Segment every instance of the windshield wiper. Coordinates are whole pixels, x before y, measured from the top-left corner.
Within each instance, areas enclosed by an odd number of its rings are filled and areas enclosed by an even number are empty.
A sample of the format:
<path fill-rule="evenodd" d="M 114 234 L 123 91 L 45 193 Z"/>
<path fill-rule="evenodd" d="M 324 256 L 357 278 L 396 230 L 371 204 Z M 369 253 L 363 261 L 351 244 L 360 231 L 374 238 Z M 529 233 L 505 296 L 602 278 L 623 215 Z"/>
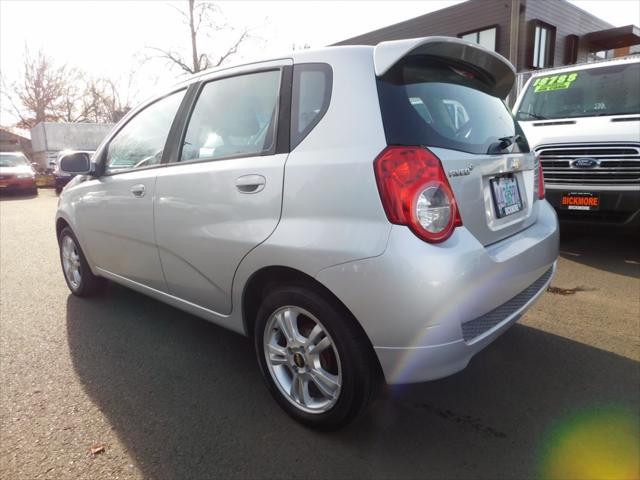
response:
<path fill-rule="evenodd" d="M 488 149 L 487 154 L 496 154 L 500 153 L 508 147 L 522 139 L 521 135 L 515 134 L 516 135 L 502 137 L 498 139 L 498 141 L 491 144 Z"/>
<path fill-rule="evenodd" d="M 542 120 L 546 120 L 547 118 L 547 117 L 524 111 L 520 111 L 519 110 L 518 115 L 523 114 L 535 119 Z"/>

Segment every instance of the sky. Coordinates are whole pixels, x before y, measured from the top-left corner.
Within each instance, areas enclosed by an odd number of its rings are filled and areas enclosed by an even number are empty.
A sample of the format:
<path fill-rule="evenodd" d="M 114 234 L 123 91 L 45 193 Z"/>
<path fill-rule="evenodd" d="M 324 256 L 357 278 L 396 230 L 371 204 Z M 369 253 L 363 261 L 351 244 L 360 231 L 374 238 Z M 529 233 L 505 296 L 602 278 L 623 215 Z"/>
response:
<path fill-rule="evenodd" d="M 34 52 L 41 49 L 57 63 L 75 66 L 96 76 L 106 76 L 122 82 L 134 71 L 134 87 L 130 92 L 136 102 L 151 94 L 146 87 L 151 84 L 159 88 L 172 83 L 181 75 L 180 71 L 167 68 L 166 63 L 154 57 L 154 52 L 150 47 L 173 48 L 188 46 L 188 28 L 183 25 L 175 8 L 187 1 L 137 0 L 87 0 L 83 1 L 53 0 L 0 0 L 0 73 L 10 81 L 18 78 L 25 47 Z M 390 1 L 218 1 L 228 23 L 239 28 L 250 26 L 253 38 L 242 47 L 231 63 L 275 56 L 306 44 L 313 48 L 325 45 L 455 4 L 462 0 Z M 640 23 L 640 0 L 569 0 L 574 4 L 616 26 Z M 226 33 L 205 41 L 216 55 L 222 54 L 235 37 L 234 33 Z M 1 113 L 0 124 L 12 123 L 5 113 Z"/>

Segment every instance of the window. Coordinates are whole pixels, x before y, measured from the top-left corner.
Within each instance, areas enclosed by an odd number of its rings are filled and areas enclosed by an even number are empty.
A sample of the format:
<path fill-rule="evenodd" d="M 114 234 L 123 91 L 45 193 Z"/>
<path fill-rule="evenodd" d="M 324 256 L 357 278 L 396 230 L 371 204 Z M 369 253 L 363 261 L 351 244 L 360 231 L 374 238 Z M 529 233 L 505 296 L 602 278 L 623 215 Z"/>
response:
<path fill-rule="evenodd" d="M 566 36 L 565 43 L 565 55 L 564 62 L 566 65 L 575 64 L 578 58 L 579 38 L 577 35 L 572 34 Z"/>
<path fill-rule="evenodd" d="M 496 51 L 496 46 L 497 28 L 495 27 L 463 34 L 459 35 L 461 39 L 471 42 L 476 43 L 484 47 L 493 51 Z"/>
<path fill-rule="evenodd" d="M 553 66 L 553 62 L 555 38 L 555 28 L 547 24 L 537 21 L 532 24 L 532 29 L 533 39 L 531 43 L 533 46 L 533 52 L 531 66 L 533 68 L 545 68 Z"/>
<path fill-rule="evenodd" d="M 15 154 L 9 153 L 2 153 L 0 156 L 0 167 L 9 167 L 28 166 L 29 164 L 28 160 L 24 155 L 19 153 Z"/>
<path fill-rule="evenodd" d="M 326 64 L 299 64 L 294 67 L 292 98 L 291 149 L 295 148 L 321 120 L 329 106 L 332 86 L 332 71 L 330 66 Z"/>
<path fill-rule="evenodd" d="M 600 50 L 602 51 L 591 52 L 588 54 L 588 58 L 587 61 L 590 62 L 602 60 L 613 57 L 611 56 L 612 51 L 610 50 Z"/>
<path fill-rule="evenodd" d="M 527 152 L 529 148 L 519 126 L 502 100 L 487 93 L 482 79 L 473 72 L 462 67 L 428 57 L 413 56 L 401 61 L 378 81 L 378 92 L 387 145 L 423 145 L 461 151 L 476 154 L 485 154 L 502 138 L 520 136 L 504 153 Z"/>
<path fill-rule="evenodd" d="M 254 156 L 272 153 L 275 149 L 275 130 L 281 73 L 279 69 L 215 80 L 205 84 L 201 91 L 191 116 L 182 149 L 181 161 L 188 161 L 243 156 Z"/>
<path fill-rule="evenodd" d="M 592 68 L 538 76 L 529 85 L 521 103 L 517 115 L 517 120 L 559 119 L 597 116 L 636 114 L 640 113 L 640 96 L 637 89 L 640 84 L 640 63 L 628 63 L 614 66 L 596 66 Z"/>
<path fill-rule="evenodd" d="M 168 134 L 175 116 L 186 91 L 183 90 L 155 102 L 138 113 L 122 128 L 110 142 L 106 157 L 105 173 L 114 173 L 131 169 L 155 165 L 160 163 Z"/>

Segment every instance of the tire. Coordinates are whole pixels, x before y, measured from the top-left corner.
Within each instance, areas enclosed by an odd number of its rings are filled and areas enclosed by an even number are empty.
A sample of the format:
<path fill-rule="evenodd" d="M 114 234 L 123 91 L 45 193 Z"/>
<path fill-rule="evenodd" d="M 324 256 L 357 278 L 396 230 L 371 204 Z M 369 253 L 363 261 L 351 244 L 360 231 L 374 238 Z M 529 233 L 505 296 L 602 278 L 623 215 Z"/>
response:
<path fill-rule="evenodd" d="M 280 406 L 294 419 L 314 429 L 329 431 L 343 427 L 364 413 L 376 395 L 380 380 L 379 367 L 372 348 L 360 326 L 342 306 L 311 288 L 298 286 L 281 286 L 269 291 L 263 299 L 257 314 L 255 329 L 255 349 L 262 374 L 271 393 Z M 289 341 L 285 331 L 287 318 L 295 319 L 296 335 L 288 334 L 294 341 Z M 323 350 L 314 350 L 314 346 L 325 345 Z M 271 361 L 265 354 L 265 349 L 269 350 Z"/>
<path fill-rule="evenodd" d="M 94 275 L 91 271 L 77 239 L 73 232 L 69 227 L 64 227 L 59 236 L 59 245 L 60 259 L 64 278 L 69 288 L 74 295 L 81 297 L 86 297 L 94 295 L 98 293 L 104 289 L 107 283 L 106 279 Z M 79 275 L 74 275 L 75 271 Z"/>

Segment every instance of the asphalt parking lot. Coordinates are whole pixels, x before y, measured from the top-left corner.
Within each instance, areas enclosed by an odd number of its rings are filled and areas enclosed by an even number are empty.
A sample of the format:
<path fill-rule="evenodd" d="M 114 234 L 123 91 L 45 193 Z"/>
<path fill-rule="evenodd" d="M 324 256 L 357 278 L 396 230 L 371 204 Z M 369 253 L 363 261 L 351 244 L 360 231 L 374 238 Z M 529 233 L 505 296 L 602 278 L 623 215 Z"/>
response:
<path fill-rule="evenodd" d="M 553 288 L 520 322 L 472 361 L 465 371 L 434 383 L 390 388 L 366 417 L 343 431 L 321 435 L 292 422 L 272 400 L 262 382 L 249 340 L 113 284 L 102 297 L 83 300 L 70 296 L 60 271 L 53 222 L 57 199 L 51 190 L 41 190 L 37 198 L 12 197 L 0 199 L 0 477 L 13 480 L 43 478 L 59 479 L 120 478 L 176 479 L 205 478 L 537 478 L 564 425 L 586 412 L 621 410 L 636 415 L 640 398 L 640 255 L 638 238 L 594 229 L 564 233 L 558 271 Z M 93 456 L 91 447 L 104 447 L 104 451 Z"/>

